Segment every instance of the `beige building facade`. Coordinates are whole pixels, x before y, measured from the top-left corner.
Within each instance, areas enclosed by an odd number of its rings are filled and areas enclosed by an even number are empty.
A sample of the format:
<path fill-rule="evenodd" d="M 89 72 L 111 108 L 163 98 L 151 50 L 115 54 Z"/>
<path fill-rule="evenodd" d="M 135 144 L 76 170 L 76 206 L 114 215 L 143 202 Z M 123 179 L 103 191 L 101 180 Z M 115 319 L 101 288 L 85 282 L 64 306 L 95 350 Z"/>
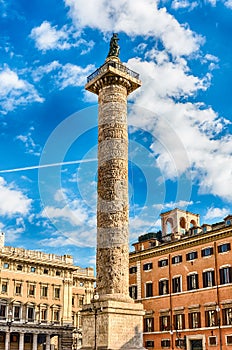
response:
<path fill-rule="evenodd" d="M 73 265 L 73 258 L 68 255 L 61 256 L 53 254 L 47 254 L 39 251 L 27 250 L 22 248 L 10 247 L 4 245 L 4 234 L 2 233 L 0 237 L 0 264 L 1 268 L 0 279 L 0 350 L 35 350 L 39 349 L 48 350 L 52 349 L 63 350 L 76 349 L 81 346 L 81 335 L 82 329 L 81 318 L 81 311 L 83 304 L 89 303 L 93 295 L 95 278 L 93 268 L 87 268 L 83 269 Z"/>

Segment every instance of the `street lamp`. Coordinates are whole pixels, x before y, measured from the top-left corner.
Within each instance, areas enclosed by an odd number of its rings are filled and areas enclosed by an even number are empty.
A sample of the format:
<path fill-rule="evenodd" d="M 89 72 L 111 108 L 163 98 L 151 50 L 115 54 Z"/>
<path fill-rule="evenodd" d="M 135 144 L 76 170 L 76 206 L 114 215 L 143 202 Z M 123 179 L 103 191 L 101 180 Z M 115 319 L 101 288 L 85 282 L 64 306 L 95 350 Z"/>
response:
<path fill-rule="evenodd" d="M 8 334 L 9 337 L 8 342 L 8 350 L 10 350 L 10 336 L 11 326 L 13 321 L 12 318 L 13 316 L 12 309 L 9 309 L 8 311 L 7 318 Z"/>
<path fill-rule="evenodd" d="M 94 350 L 97 350 L 97 314 L 98 308 L 93 305 L 94 317 Z M 93 298 L 96 303 L 99 299 L 99 294 L 97 293 L 95 293 L 93 297 Z"/>

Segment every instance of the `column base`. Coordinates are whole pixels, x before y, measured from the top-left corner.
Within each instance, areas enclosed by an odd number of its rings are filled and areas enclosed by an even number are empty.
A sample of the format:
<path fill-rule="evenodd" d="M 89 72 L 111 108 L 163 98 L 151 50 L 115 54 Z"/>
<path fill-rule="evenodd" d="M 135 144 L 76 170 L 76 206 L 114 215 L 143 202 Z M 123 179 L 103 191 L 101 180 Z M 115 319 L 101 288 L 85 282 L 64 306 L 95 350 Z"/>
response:
<path fill-rule="evenodd" d="M 144 312 L 142 304 L 138 304 L 131 302 L 127 302 L 111 300 L 105 300 L 103 301 L 98 301 L 88 305 L 84 305 L 82 313 L 82 339 L 83 341 L 82 350 L 117 350 L 121 349 L 130 350 L 143 350 L 143 318 Z"/>

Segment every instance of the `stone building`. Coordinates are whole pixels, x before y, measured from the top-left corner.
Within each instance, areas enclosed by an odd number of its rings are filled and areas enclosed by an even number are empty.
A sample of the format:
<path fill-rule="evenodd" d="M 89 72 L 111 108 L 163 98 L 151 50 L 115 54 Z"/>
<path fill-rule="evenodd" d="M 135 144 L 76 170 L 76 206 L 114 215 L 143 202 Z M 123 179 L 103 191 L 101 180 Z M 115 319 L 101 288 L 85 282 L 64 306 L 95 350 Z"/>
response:
<path fill-rule="evenodd" d="M 130 254 L 130 296 L 143 303 L 146 313 L 144 317 L 144 346 L 148 349 L 169 349 L 206 350 L 215 349 L 224 350 L 232 348 L 232 255 L 231 251 L 232 237 L 232 216 L 227 216 L 223 221 L 211 225 L 207 224 L 199 225 L 199 215 L 177 209 L 161 214 L 162 232 L 150 233 L 140 236 L 138 240 L 134 245 L 135 251 Z"/>
<path fill-rule="evenodd" d="M 56 350 L 66 350 L 77 349 L 81 344 L 81 321 L 80 312 L 83 304 L 89 303 L 93 295 L 95 278 L 93 268 L 87 268 L 83 269 L 73 265 L 73 258 L 68 255 L 61 256 L 53 254 L 48 254 L 38 251 L 28 250 L 21 248 L 17 248 L 4 245 L 4 234 L 2 233 L 0 237 L 0 266 L 1 270 L 0 277 L 0 350 L 35 350 L 39 349 L 48 350 L 52 349 Z"/>

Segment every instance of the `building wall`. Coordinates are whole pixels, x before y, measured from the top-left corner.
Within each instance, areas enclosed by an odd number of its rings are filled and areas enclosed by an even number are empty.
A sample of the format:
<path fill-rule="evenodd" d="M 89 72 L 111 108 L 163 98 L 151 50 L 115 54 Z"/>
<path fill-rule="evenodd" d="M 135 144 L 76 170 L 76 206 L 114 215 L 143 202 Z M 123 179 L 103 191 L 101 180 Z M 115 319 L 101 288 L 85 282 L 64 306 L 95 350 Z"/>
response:
<path fill-rule="evenodd" d="M 232 261 L 231 247 L 232 243 L 232 227 L 224 222 L 214 226 L 210 232 L 199 231 L 195 236 L 191 232 L 181 239 L 166 243 L 161 243 L 154 247 L 147 240 L 143 245 L 144 249 L 140 251 L 141 240 L 135 245 L 135 252 L 130 254 L 130 294 L 137 285 L 137 300 L 142 302 L 146 311 L 144 322 L 144 346 L 148 348 L 161 349 L 165 348 L 176 349 L 178 344 L 186 345 L 186 349 L 191 349 L 194 343 L 201 342 L 203 346 L 198 349 L 227 349 L 232 346 L 232 275 L 231 271 Z M 223 281 L 222 268 L 225 274 L 228 279 Z M 161 292 L 161 284 L 167 284 L 167 286 Z M 167 327 L 161 327 L 161 322 L 167 322 Z M 211 285 L 210 278 L 214 274 L 213 286 Z M 180 281 L 180 291 L 177 289 Z M 190 318 L 194 319 L 194 326 Z"/>
<path fill-rule="evenodd" d="M 51 348 L 56 349 L 69 348 L 74 344 L 74 349 L 81 345 L 81 319 L 80 312 L 83 304 L 89 303 L 93 295 L 95 278 L 93 269 L 89 268 L 83 269 L 74 265 L 72 257 L 68 255 L 60 256 L 36 251 L 26 250 L 21 248 L 7 247 L 3 244 L 0 252 L 0 349 L 5 349 L 7 341 L 8 333 L 11 333 L 11 348 L 18 347 L 21 333 L 21 346 L 20 350 L 27 349 L 39 349 L 44 342 L 47 350 Z M 33 338 L 37 339 L 37 345 L 33 347 Z"/>

